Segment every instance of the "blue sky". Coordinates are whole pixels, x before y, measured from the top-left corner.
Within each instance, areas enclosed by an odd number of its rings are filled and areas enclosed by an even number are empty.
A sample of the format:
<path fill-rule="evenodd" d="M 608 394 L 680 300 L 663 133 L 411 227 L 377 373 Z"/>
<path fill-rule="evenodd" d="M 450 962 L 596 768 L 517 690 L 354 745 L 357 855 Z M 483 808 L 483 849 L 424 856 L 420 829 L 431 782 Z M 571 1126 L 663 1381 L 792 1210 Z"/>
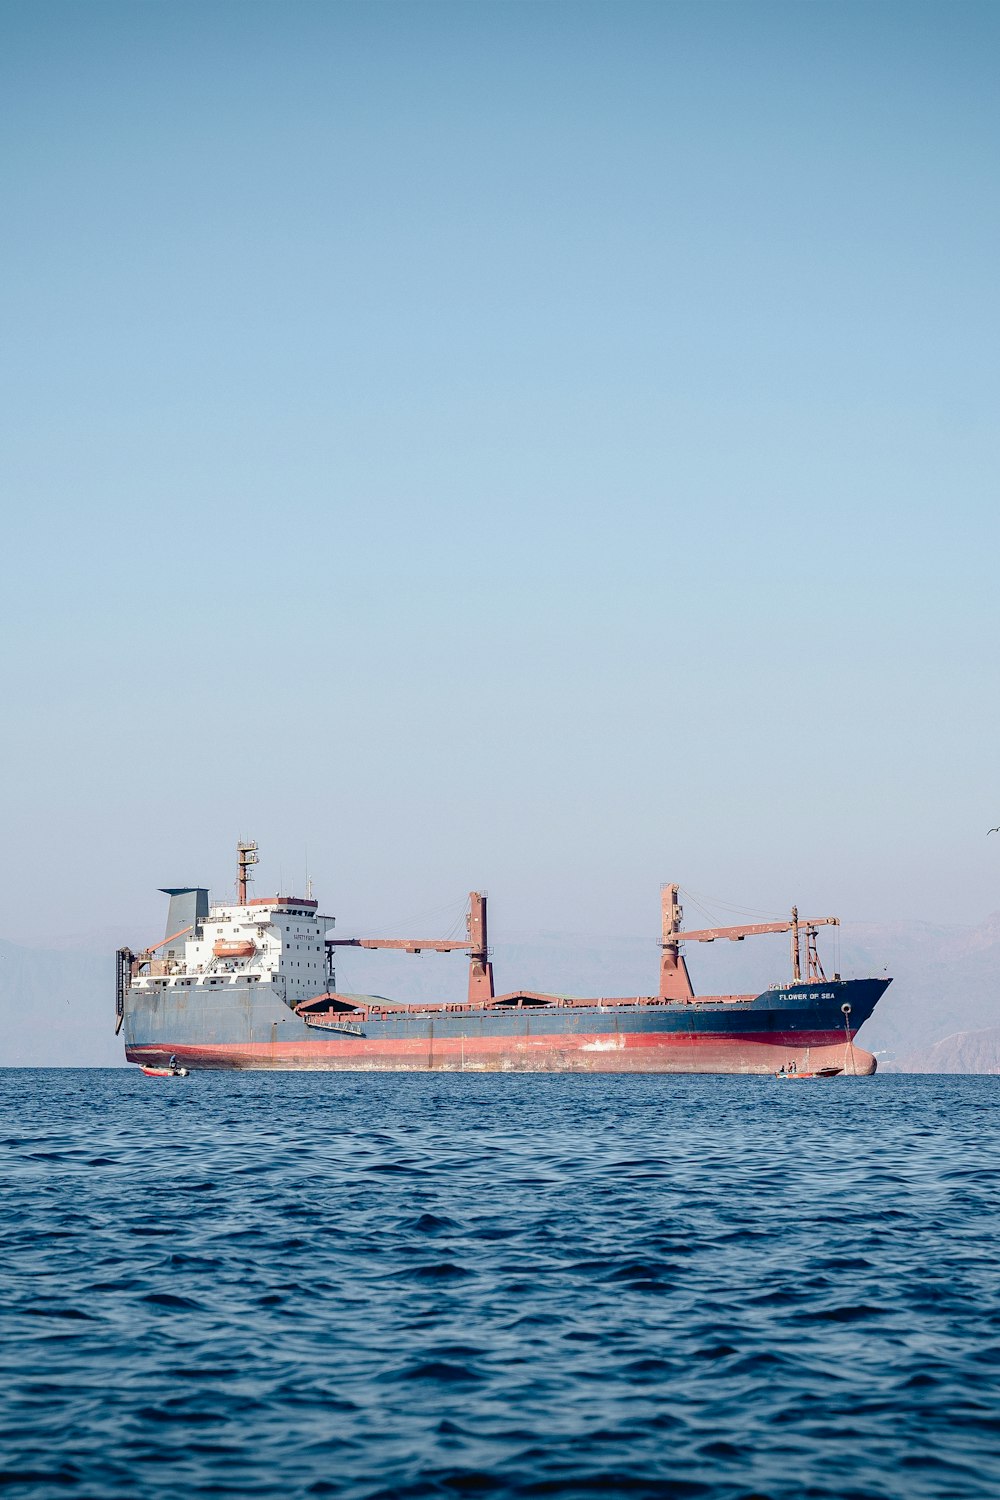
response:
<path fill-rule="evenodd" d="M 495 931 L 555 928 L 654 936 L 663 879 L 768 910 L 800 905 L 859 919 L 975 920 L 1000 906 L 1000 779 L 997 766 L 998 8 L 984 4 L 51 4 L 0 4 L 4 542 L 4 936 L 115 928 L 136 939 L 163 917 L 155 886 L 201 880 L 223 891 L 238 834 L 262 843 L 261 887 L 298 884 L 307 861 L 326 907 L 366 927 L 488 887 Z"/>

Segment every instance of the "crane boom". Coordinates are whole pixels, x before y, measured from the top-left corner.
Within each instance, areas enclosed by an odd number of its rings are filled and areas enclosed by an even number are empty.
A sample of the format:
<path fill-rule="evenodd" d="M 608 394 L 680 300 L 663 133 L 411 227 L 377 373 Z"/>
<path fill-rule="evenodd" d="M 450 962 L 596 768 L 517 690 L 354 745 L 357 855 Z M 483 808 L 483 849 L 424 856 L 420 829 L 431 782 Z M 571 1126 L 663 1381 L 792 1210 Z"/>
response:
<path fill-rule="evenodd" d="M 151 955 L 175 940 L 180 937 L 185 935 L 193 930 L 193 926 L 189 926 L 167 937 L 160 942 L 145 949 L 138 957 L 145 962 Z"/>
<path fill-rule="evenodd" d="M 839 917 L 825 917 L 813 919 L 799 918 L 780 922 L 673 932 L 669 936 L 669 942 L 692 941 L 710 942 L 720 939 L 740 941 L 749 936 L 792 931 L 797 926 L 801 928 L 816 928 L 829 925 L 839 925 Z"/>
<path fill-rule="evenodd" d="M 438 952 L 447 952 L 467 949 L 472 945 L 467 941 L 454 941 L 407 939 L 350 938 L 352 939 L 327 939 L 328 946 L 352 946 L 367 949 L 391 949 L 414 953 L 419 953 L 424 950 Z"/>
<path fill-rule="evenodd" d="M 742 941 L 749 936 L 791 932 L 792 982 L 799 983 L 802 976 L 802 937 L 805 936 L 807 980 L 820 979 L 824 977 L 816 946 L 816 936 L 818 927 L 840 925 L 837 917 L 800 918 L 797 907 L 793 907 L 788 921 L 715 927 L 683 931 L 678 885 L 670 884 L 661 888 L 662 917 L 660 980 L 660 999 L 688 1001 L 694 998 L 690 980 L 680 946 L 684 942 Z"/>
<path fill-rule="evenodd" d="M 489 1002 L 494 998 L 493 974 L 487 937 L 487 893 L 472 891 L 469 896 L 469 908 L 466 918 L 467 940 L 451 940 L 367 938 L 327 939 L 327 947 L 348 946 L 365 949 L 386 949 L 418 954 L 423 951 L 439 952 L 468 951 L 469 962 L 468 993 L 469 1004 Z"/>

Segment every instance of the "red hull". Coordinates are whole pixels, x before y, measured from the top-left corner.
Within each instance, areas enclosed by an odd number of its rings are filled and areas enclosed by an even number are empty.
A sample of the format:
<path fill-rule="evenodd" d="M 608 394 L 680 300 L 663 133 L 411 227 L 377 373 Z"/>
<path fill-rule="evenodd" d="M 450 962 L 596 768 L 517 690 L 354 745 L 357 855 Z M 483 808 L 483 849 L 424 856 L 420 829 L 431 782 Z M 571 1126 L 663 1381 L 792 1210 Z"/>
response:
<path fill-rule="evenodd" d="M 831 1041 L 829 1032 L 729 1037 L 650 1033 L 500 1037 L 379 1039 L 326 1037 L 292 1042 L 229 1043 L 169 1047 L 179 1062 L 194 1068 L 347 1071 L 493 1071 L 614 1073 L 706 1073 L 772 1075 L 795 1061 L 803 1071 L 838 1066 L 849 1076 L 874 1074 L 877 1064 L 872 1054 L 843 1040 Z M 166 1056 L 164 1049 L 148 1045 L 127 1048 L 129 1062 L 153 1064 Z"/>

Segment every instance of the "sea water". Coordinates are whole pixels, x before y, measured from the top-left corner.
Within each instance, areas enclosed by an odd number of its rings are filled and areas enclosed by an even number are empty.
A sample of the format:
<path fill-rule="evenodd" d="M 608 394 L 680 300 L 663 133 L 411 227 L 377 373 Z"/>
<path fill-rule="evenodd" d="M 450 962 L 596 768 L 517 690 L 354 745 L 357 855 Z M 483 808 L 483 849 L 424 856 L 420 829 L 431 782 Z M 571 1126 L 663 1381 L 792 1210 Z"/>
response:
<path fill-rule="evenodd" d="M 9 1497 L 341 1496 L 736 1497 L 996 1497 L 1000 1492 L 999 1079 L 894 1076 L 814 1082 L 762 1078 L 478 1075 L 209 1074 L 155 1081 L 132 1071 L 2 1071 L 0 1486 Z"/>

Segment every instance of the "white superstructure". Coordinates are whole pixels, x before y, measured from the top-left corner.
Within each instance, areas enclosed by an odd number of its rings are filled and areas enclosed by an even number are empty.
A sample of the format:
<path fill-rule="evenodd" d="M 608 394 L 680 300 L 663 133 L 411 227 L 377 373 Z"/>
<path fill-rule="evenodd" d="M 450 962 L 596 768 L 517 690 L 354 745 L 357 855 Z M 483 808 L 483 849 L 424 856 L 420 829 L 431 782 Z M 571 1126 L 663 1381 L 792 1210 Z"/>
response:
<path fill-rule="evenodd" d="M 255 845 L 241 845 L 237 903 L 209 903 L 207 889 L 189 887 L 164 891 L 171 897 L 166 939 L 154 949 L 130 956 L 129 984 L 140 991 L 191 989 L 201 992 L 221 986 L 268 986 L 271 997 L 293 1009 L 302 1001 L 323 995 L 333 986 L 332 947 L 325 936 L 335 919 L 319 914 L 315 899 L 286 896 L 247 899 L 248 866 L 254 862 Z"/>
<path fill-rule="evenodd" d="M 317 914 L 317 902 L 288 896 L 253 900 L 242 906 L 212 904 L 198 936 L 188 938 L 184 946 L 183 977 L 254 978 L 279 985 L 287 1004 L 294 1007 L 300 1001 L 325 992 L 329 973 L 325 935 L 335 919 Z"/>

